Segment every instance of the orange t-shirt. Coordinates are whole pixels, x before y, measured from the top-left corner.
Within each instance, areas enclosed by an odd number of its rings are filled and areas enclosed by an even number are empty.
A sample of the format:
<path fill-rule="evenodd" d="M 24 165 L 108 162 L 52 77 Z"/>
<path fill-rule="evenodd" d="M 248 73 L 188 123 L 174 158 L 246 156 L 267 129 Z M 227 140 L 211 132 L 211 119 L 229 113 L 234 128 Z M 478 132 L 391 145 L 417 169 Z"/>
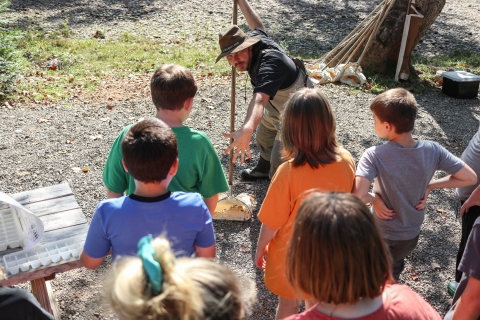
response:
<path fill-rule="evenodd" d="M 269 243 L 267 253 L 265 275 L 265 284 L 271 292 L 282 297 L 292 299 L 299 299 L 291 285 L 287 281 L 285 273 L 286 254 L 293 229 L 295 217 L 302 199 L 306 196 L 303 192 L 315 188 L 325 192 L 351 192 L 353 186 L 355 174 L 355 164 L 351 155 L 347 150 L 340 148 L 340 159 L 336 162 L 313 169 L 307 164 L 300 167 L 293 167 L 292 161 L 287 161 L 280 166 L 273 177 L 264 201 L 258 215 L 259 220 L 267 226 L 278 231 L 274 238 Z"/>

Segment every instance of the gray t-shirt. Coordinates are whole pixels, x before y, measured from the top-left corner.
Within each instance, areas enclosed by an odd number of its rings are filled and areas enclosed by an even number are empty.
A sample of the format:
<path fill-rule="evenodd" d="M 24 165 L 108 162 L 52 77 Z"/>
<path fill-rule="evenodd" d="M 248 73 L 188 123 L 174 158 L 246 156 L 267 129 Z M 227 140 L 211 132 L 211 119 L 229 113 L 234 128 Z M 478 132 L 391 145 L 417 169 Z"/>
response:
<path fill-rule="evenodd" d="M 464 162 L 474 170 L 478 177 L 480 177 L 480 126 L 478 131 L 471 140 L 462 155 L 461 158 Z M 480 183 L 480 178 L 475 185 L 470 186 L 457 189 L 457 194 L 460 200 L 467 200 L 471 194 L 476 188 Z"/>
<path fill-rule="evenodd" d="M 476 220 L 472 228 L 472 230 L 469 236 L 465 250 L 458 268 L 463 274 L 454 296 L 451 309 L 449 311 L 445 316 L 444 320 L 451 320 L 453 316 L 453 313 L 459 298 L 463 293 L 466 287 L 469 277 L 474 277 L 475 279 L 480 280 L 480 217 L 476 219 Z"/>
<path fill-rule="evenodd" d="M 362 156 L 357 167 L 356 176 L 366 177 L 369 181 L 374 181 L 373 192 L 379 194 L 387 207 L 394 210 L 396 214 L 392 220 L 381 220 L 374 214 L 377 223 L 385 239 L 394 240 L 409 240 L 415 238 L 420 232 L 420 228 L 424 218 L 424 210 L 420 211 L 414 208 L 423 197 L 424 193 L 436 170 L 442 170 L 450 174 L 456 173 L 464 166 L 464 162 L 450 153 L 436 142 L 419 140 L 413 148 L 405 148 L 394 142 L 390 141 L 382 145 L 368 148 Z"/>

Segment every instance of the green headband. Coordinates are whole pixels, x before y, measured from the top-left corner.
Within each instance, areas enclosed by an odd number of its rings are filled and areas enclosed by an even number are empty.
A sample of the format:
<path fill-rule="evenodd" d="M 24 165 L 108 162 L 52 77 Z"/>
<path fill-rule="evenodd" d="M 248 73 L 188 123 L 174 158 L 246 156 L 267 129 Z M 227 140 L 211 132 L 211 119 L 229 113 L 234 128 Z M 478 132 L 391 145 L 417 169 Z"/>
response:
<path fill-rule="evenodd" d="M 151 244 L 151 242 L 153 239 L 151 235 L 147 235 L 140 239 L 138 243 L 138 255 L 141 259 L 143 263 L 144 269 L 147 275 L 149 281 L 152 287 L 152 291 L 154 295 L 158 295 L 161 291 L 162 280 L 162 270 L 159 262 L 154 259 L 154 250 Z"/>

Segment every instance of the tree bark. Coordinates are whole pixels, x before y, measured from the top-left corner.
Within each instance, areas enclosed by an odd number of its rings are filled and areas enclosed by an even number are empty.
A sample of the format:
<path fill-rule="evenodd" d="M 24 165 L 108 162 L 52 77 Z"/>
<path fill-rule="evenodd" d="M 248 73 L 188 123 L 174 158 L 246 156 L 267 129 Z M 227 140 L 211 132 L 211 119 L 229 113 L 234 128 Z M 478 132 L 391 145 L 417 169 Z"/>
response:
<path fill-rule="evenodd" d="M 396 0 L 390 11 L 375 35 L 361 62 L 362 67 L 371 70 L 375 73 L 394 75 L 397 63 L 403 32 L 406 14 L 407 15 L 409 0 Z M 414 42 L 414 48 L 423 37 L 442 10 L 445 4 L 446 0 L 416 0 L 415 6 L 420 14 L 424 14 L 424 17 L 418 33 Z"/>

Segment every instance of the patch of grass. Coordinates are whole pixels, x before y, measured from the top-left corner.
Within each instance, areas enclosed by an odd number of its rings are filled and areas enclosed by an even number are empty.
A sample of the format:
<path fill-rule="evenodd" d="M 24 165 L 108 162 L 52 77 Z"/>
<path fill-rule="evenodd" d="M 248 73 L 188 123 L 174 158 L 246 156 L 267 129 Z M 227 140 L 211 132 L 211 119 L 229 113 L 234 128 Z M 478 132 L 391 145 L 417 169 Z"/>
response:
<path fill-rule="evenodd" d="M 17 48 L 23 53 L 20 62 L 24 70 L 24 79 L 17 84 L 20 93 L 14 98 L 28 100 L 58 100 L 72 95 L 72 89 L 80 87 L 84 90 L 93 90 L 98 87 L 98 83 L 102 78 L 113 77 L 123 77 L 133 74 L 151 74 L 161 63 L 175 63 L 187 67 L 198 77 L 228 75 L 231 69 L 226 63 L 214 64 L 218 51 L 218 45 L 212 42 L 211 46 L 197 47 L 191 44 L 178 41 L 167 45 L 162 45 L 159 41 L 139 37 L 129 33 L 125 33 L 117 39 L 103 39 L 99 36 L 88 39 L 73 38 L 68 27 L 65 23 L 59 30 L 47 32 L 37 31 L 29 31 L 20 39 L 16 43 Z M 52 67 L 52 60 L 60 60 L 60 67 Z"/>
<path fill-rule="evenodd" d="M 5 22 L 0 18 L 0 101 L 6 100 L 16 89 L 14 85 L 19 73 L 19 64 L 17 63 L 18 55 L 15 49 L 14 41 L 18 38 L 19 32 L 13 32 L 3 27 Z M 4 0 L 0 0 L 0 14 L 4 11 L 8 4 L 8 1 Z"/>
<path fill-rule="evenodd" d="M 452 70 L 459 71 L 465 71 L 480 75 L 480 53 L 471 51 L 456 51 L 450 54 L 430 57 L 421 57 L 416 54 L 413 58 L 413 65 L 418 72 L 419 70 L 419 78 L 424 81 L 429 83 L 434 86 L 436 86 L 435 77 L 436 72 L 441 70 L 446 71 Z"/>
<path fill-rule="evenodd" d="M 387 76 L 373 73 L 370 67 L 365 68 L 365 74 L 369 75 L 368 81 L 363 88 L 366 91 L 374 93 L 380 93 L 392 88 L 399 87 L 403 87 L 414 93 L 423 93 L 436 88 L 441 87 L 435 79 L 436 71 L 447 71 L 451 70 L 460 71 L 465 71 L 480 75 L 480 54 L 472 51 L 456 51 L 450 54 L 430 57 L 422 57 L 416 54 L 412 58 L 412 64 L 416 72 L 411 74 L 408 81 L 395 82 L 392 76 Z"/>

